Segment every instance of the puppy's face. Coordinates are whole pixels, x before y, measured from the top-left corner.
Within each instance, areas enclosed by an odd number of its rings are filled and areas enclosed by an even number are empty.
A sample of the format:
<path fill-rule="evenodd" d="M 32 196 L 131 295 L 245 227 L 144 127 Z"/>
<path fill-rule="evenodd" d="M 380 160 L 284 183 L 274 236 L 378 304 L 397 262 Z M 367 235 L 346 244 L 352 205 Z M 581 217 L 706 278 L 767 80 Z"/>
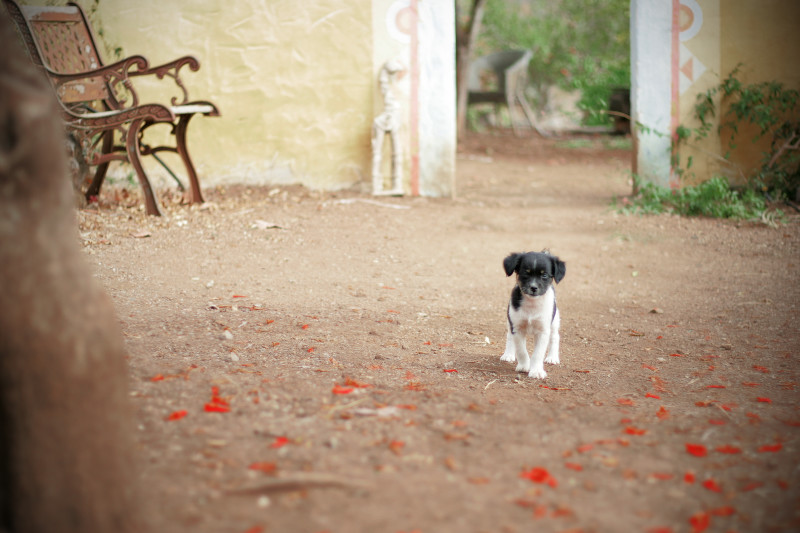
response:
<path fill-rule="evenodd" d="M 566 270 L 565 263 L 549 253 L 531 252 L 527 253 L 517 253 L 509 255 L 504 261 L 504 268 L 508 276 L 517 273 L 517 283 L 522 293 L 531 296 L 540 296 L 546 293 L 548 289 L 554 281 L 558 283 L 564 278 Z"/>

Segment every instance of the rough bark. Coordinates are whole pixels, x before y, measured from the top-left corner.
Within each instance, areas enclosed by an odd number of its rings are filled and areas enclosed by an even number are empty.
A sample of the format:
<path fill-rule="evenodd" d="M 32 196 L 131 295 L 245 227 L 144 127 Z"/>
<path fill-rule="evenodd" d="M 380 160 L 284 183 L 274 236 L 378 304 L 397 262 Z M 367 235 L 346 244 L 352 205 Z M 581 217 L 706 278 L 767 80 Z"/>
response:
<path fill-rule="evenodd" d="M 93 279 L 80 251 L 62 126 L 51 87 L 25 55 L 4 8 L 0 7 L 0 214 L 0 444 L 0 531 L 49 533 L 140 532 L 146 528 L 135 517 L 138 508 L 124 348 L 111 303 Z"/>
<path fill-rule="evenodd" d="M 456 35 L 457 105 L 457 134 L 460 138 L 465 132 L 468 97 L 468 86 L 469 66 L 471 62 L 472 50 L 473 45 L 479 33 L 486 0 L 473 0 L 469 18 L 464 26 L 460 26 L 460 18 L 458 14 L 458 4 L 456 0 Z"/>

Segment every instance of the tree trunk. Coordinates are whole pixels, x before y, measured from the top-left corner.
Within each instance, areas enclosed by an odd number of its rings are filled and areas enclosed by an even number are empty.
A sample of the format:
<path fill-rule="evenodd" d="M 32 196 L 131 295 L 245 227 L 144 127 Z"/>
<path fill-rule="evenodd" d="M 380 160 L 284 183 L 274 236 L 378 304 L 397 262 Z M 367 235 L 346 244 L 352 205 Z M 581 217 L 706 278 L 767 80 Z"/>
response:
<path fill-rule="evenodd" d="M 457 106 L 457 137 L 462 137 L 465 131 L 468 99 L 468 79 L 473 45 L 479 33 L 486 0 L 473 0 L 469 18 L 465 26 L 461 27 L 458 12 L 458 1 L 456 0 L 456 34 Z"/>
<path fill-rule="evenodd" d="M 52 533 L 139 532 L 147 530 L 138 520 L 138 506 L 124 346 L 111 303 L 93 279 L 79 248 L 72 192 L 66 164 L 66 140 L 52 88 L 26 55 L 4 9 L 0 7 L 0 184 L 0 416 L 0 531 L 18 533 Z"/>

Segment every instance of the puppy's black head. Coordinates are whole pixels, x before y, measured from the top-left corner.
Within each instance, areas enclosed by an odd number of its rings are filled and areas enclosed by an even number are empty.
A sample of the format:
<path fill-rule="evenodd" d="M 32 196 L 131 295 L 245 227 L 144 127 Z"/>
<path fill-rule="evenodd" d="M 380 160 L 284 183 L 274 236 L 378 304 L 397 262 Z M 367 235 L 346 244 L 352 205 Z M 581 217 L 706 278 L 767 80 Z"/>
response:
<path fill-rule="evenodd" d="M 539 296 L 545 294 L 553 281 L 557 283 L 564 278 L 566 271 L 565 263 L 557 257 L 545 252 L 530 252 L 526 253 L 514 253 L 505 258 L 503 263 L 506 274 L 510 277 L 513 273 L 517 273 L 517 284 L 522 292 L 530 296 Z"/>

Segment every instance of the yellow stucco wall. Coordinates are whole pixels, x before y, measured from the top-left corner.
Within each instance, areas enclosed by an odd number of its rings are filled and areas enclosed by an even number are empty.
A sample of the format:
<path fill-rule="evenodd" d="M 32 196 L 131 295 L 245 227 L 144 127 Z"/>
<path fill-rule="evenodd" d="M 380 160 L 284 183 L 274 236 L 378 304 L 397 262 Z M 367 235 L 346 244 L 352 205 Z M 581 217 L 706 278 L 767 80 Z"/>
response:
<path fill-rule="evenodd" d="M 680 53 L 677 67 L 682 85 L 679 100 L 679 124 L 689 127 L 698 127 L 699 123 L 693 116 L 697 95 L 720 83 L 738 64 L 743 63 L 738 77 L 744 84 L 776 80 L 796 90 L 800 85 L 800 65 L 795 56 L 800 47 L 800 3 L 795 0 L 766 0 L 755 2 L 748 0 L 681 0 L 679 17 Z M 716 174 L 726 175 L 733 183 L 740 183 L 759 166 L 768 144 L 767 138 L 755 143 L 751 142 L 757 130 L 742 126 L 735 140 L 735 149 L 730 152 L 730 159 L 726 161 L 722 157 L 729 149 L 730 131 L 724 129 L 717 135 L 718 116 L 725 112 L 724 105 L 717 113 L 713 129 L 708 138 L 682 145 L 680 149 L 681 165 L 685 168 L 688 158 L 694 161 L 683 182 L 690 184 L 707 179 Z"/>
<path fill-rule="evenodd" d="M 200 71 L 181 70 L 192 99 L 209 99 L 221 109 L 222 118 L 196 117 L 189 128 L 189 147 L 204 186 L 230 182 L 261 183 L 297 182 L 321 189 L 337 189 L 368 179 L 373 90 L 372 21 L 371 0 L 247 0 L 232 2 L 224 0 L 100 0 L 92 17 L 107 51 L 121 47 L 123 55 L 142 54 L 154 65 L 185 55 L 194 55 L 201 63 Z M 146 160 L 148 173 L 165 175 L 158 166 Z M 89 13 L 95 0 L 78 0 Z M 148 85 L 142 92 L 149 96 L 159 91 Z M 115 58 L 106 53 L 106 63 Z"/>

